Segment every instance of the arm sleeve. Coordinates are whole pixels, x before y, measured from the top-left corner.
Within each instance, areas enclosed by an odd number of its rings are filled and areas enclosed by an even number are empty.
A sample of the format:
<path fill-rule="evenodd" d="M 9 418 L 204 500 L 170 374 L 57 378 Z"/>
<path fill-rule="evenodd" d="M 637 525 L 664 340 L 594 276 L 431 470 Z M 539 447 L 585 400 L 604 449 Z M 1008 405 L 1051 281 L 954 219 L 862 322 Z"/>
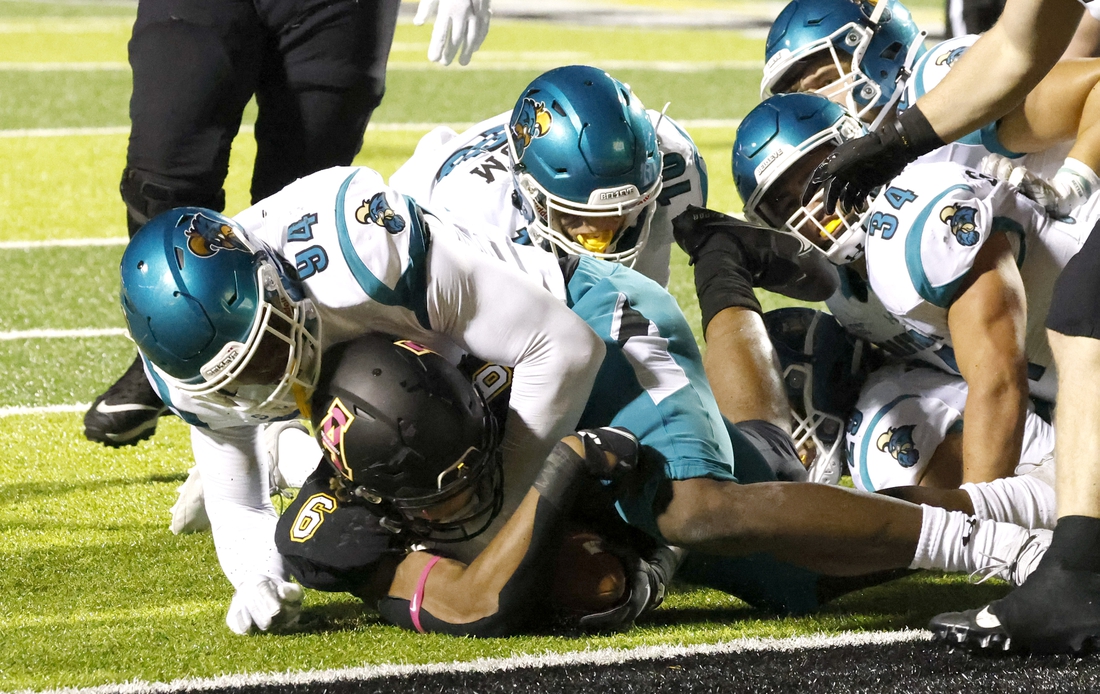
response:
<path fill-rule="evenodd" d="M 524 275 L 496 259 L 474 253 L 465 252 L 444 234 L 434 235 L 429 262 L 428 308 L 433 328 L 451 337 L 464 349 L 483 360 L 515 367 L 502 449 L 505 467 L 505 497 L 518 503 L 532 483 L 543 462 L 558 440 L 573 430 L 585 406 L 604 355 L 604 344 L 592 329 L 550 293 Z M 514 509 L 505 507 L 497 520 L 506 519 Z"/>
<path fill-rule="evenodd" d="M 286 580 L 288 573 L 275 544 L 276 513 L 271 503 L 265 466 L 257 449 L 259 436 L 257 427 L 242 427 L 214 430 L 191 427 L 193 453 L 203 482 L 204 498 L 219 561 L 223 571 L 236 589 L 249 577 L 259 574 Z"/>

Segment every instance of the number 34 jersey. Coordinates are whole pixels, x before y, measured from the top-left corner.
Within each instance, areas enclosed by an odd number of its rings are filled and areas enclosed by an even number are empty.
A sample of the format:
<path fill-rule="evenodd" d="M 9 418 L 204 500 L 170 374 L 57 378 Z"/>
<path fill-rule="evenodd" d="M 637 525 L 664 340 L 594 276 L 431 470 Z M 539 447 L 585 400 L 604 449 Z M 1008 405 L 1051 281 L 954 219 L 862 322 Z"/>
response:
<path fill-rule="evenodd" d="M 426 208 L 439 213 L 467 228 L 480 230 L 522 243 L 527 242 L 527 221 L 513 202 L 514 189 L 506 131 L 511 113 L 507 112 L 482 122 L 459 134 L 446 127 L 436 128 L 421 139 L 414 154 L 389 180 L 391 186 L 411 196 Z M 705 165 L 691 138 L 672 120 L 655 111 L 648 111 L 650 120 L 658 125 L 657 131 L 662 158 L 663 190 L 659 196 L 647 245 L 637 258 L 633 268 L 664 286 L 668 285 L 670 252 L 673 241 L 671 220 L 689 205 L 705 206 L 707 198 L 707 174 Z"/>
<path fill-rule="evenodd" d="M 913 331 L 946 348 L 954 347 L 948 327 L 948 309 L 958 297 L 982 247 L 993 234 L 1004 233 L 1012 246 L 1023 282 L 1027 304 L 1025 347 L 1033 396 L 1054 399 L 1053 363 L 1044 325 L 1055 281 L 1066 263 L 1081 246 L 1100 216 L 1100 198 L 1093 198 L 1072 212 L 1074 217 L 1057 220 L 1050 219 L 1039 205 L 1017 193 L 1014 187 L 956 164 L 944 162 L 911 165 L 873 200 L 864 223 L 868 232 L 866 259 L 869 283 L 887 309 Z"/>

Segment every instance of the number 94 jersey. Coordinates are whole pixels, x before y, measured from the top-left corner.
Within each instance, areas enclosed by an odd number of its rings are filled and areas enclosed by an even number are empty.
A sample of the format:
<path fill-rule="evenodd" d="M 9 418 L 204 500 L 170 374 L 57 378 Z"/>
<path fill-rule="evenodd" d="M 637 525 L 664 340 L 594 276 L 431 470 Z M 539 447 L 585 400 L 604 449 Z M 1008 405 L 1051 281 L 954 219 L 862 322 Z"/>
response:
<path fill-rule="evenodd" d="M 527 221 L 513 202 L 515 191 L 506 132 L 511 113 L 507 112 L 482 122 L 461 133 L 444 126 L 431 131 L 420 140 L 413 156 L 388 180 L 391 186 L 412 197 L 425 208 L 447 216 L 461 226 L 524 243 L 530 243 L 526 230 Z M 647 244 L 632 267 L 667 288 L 670 275 L 669 262 L 673 240 L 671 220 L 691 205 L 706 206 L 708 181 L 705 164 L 689 135 L 671 119 L 651 110 L 648 114 L 651 121 L 659 124 L 657 131 L 662 158 L 663 189 L 659 197 Z"/>
<path fill-rule="evenodd" d="M 951 162 L 911 164 L 873 200 L 864 223 L 869 233 L 865 252 L 869 283 L 886 308 L 913 331 L 946 348 L 953 347 L 947 321 L 948 309 L 959 295 L 980 250 L 992 234 L 1006 233 L 1014 251 L 1026 294 L 1027 314 L 1025 345 L 1033 396 L 1054 399 L 1052 359 L 1044 325 L 1056 279 L 1070 257 L 1078 251 L 1099 217 L 1096 198 L 1074 210 L 1074 217 L 1057 220 L 1049 219 L 1042 208 L 1007 184 Z"/>

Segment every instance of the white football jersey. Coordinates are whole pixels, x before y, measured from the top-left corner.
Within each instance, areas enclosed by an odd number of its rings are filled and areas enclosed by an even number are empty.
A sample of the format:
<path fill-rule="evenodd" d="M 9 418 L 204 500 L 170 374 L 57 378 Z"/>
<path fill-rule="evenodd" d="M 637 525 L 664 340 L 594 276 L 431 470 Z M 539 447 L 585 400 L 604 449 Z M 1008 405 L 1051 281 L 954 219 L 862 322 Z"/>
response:
<path fill-rule="evenodd" d="M 837 266 L 839 281 L 837 290 L 825 302 L 828 309 L 848 332 L 881 348 L 893 359 L 900 361 L 917 360 L 953 373 L 955 369 L 953 355 L 949 355 L 946 362 L 941 353 L 942 345 L 908 328 L 884 306 L 868 283 L 853 265 Z"/>
<path fill-rule="evenodd" d="M 949 73 L 951 68 L 967 49 L 977 41 L 980 35 L 965 35 L 949 39 L 933 46 L 914 64 L 911 74 L 906 81 L 898 109 L 903 110 L 937 85 Z M 995 121 L 923 156 L 916 161 L 925 163 L 951 161 L 973 169 L 978 169 L 983 158 L 991 153 L 1011 155 L 998 141 Z M 1016 159 L 1017 164 L 1044 178 L 1049 178 L 1061 167 L 1073 143 L 1067 142 L 1040 152 L 1030 153 Z"/>
<path fill-rule="evenodd" d="M 934 344 L 940 358 L 950 365 L 952 343 L 947 320 L 948 311 L 985 241 L 995 232 L 1005 232 L 1015 249 L 1027 299 L 1025 347 L 1032 395 L 1053 401 L 1056 389 L 1052 358 L 1044 324 L 1055 282 L 1063 266 L 1082 245 L 1098 217 L 1099 195 L 1074 211 L 1074 218 L 1050 220 L 1041 207 L 1007 184 L 952 163 L 910 165 L 872 201 L 865 222 L 868 232 L 865 254 L 869 283 L 885 307 L 913 332 Z"/>
<path fill-rule="evenodd" d="M 303 178 L 234 217 L 238 223 L 297 268 L 304 294 L 313 301 L 322 321 L 321 349 L 375 330 L 415 340 L 454 360 L 466 352 L 489 362 L 514 367 L 509 413 L 502 444 L 506 474 L 506 495 L 519 503 L 554 444 L 577 424 L 604 353 L 600 338 L 560 300 L 538 280 L 472 246 L 472 237 L 421 211 L 412 199 L 385 186 L 379 174 L 367 168 L 336 167 Z M 274 416 L 235 408 L 232 402 L 198 401 L 170 386 L 154 368 L 146 370 L 165 403 L 192 425 L 193 452 L 203 481 L 207 509 L 223 569 L 236 586 L 252 573 L 280 574 L 281 563 L 273 545 L 275 514 L 270 504 L 258 427 Z M 501 522 L 515 509 L 504 508 Z M 549 254 L 530 249 L 540 259 Z M 274 418 L 294 415 L 277 411 Z M 561 272 L 551 263 L 561 285 Z"/>
<path fill-rule="evenodd" d="M 878 369 L 869 376 L 846 426 L 848 463 L 853 482 L 857 488 L 873 492 L 893 487 L 919 484 L 936 450 L 949 433 L 962 431 L 968 384 L 961 378 L 934 369 L 910 365 L 895 364 Z M 1024 425 L 1024 436 L 1020 460 L 1015 473 L 1022 474 L 1032 471 L 1054 449 L 1054 431 L 1052 425 L 1042 419 L 1029 404 Z"/>
<path fill-rule="evenodd" d="M 390 185 L 411 196 L 426 208 L 438 212 L 462 227 L 498 233 L 501 237 L 521 243 L 531 243 L 526 231 L 528 224 L 517 204 L 506 133 L 511 111 L 482 122 L 459 134 L 448 128 L 437 128 L 422 138 L 413 155 L 390 179 Z M 663 187 L 652 222 L 648 242 L 632 267 L 666 287 L 670 274 L 669 264 L 672 243 L 672 219 L 686 209 L 687 205 L 705 206 L 707 195 L 706 167 L 691 138 L 671 119 L 649 110 L 650 121 L 659 122 L 657 133 L 663 158 Z"/>

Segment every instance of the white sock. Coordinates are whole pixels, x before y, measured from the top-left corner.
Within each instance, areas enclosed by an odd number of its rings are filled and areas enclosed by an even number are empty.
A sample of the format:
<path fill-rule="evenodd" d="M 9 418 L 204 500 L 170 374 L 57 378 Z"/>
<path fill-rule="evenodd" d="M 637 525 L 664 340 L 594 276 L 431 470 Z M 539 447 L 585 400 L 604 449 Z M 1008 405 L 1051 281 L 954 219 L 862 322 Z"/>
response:
<path fill-rule="evenodd" d="M 1030 476 L 1016 476 L 985 483 L 967 483 L 960 486 L 970 496 L 976 517 L 982 520 L 991 520 L 1016 524 L 1028 528 L 1053 528 L 1057 518 L 1056 514 L 1054 490 L 1049 484 Z"/>
<path fill-rule="evenodd" d="M 921 534 L 910 569 L 936 569 L 946 571 L 971 573 L 995 565 L 1012 561 L 1031 532 L 1021 526 L 980 519 L 960 512 L 922 505 L 923 516 Z"/>

